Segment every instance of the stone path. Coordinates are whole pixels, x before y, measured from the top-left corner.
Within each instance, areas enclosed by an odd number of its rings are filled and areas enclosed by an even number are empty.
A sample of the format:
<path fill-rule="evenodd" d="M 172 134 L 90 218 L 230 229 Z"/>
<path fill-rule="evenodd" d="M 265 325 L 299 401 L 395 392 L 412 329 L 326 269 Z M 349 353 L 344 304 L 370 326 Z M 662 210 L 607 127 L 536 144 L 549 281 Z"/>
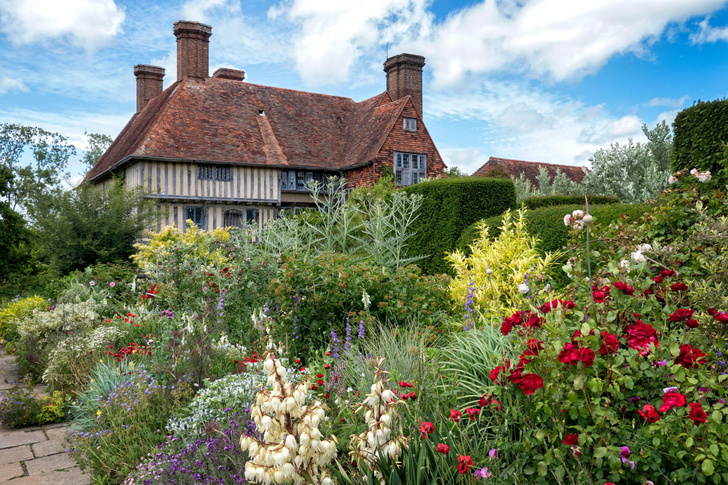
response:
<path fill-rule="evenodd" d="M 66 424 L 56 424 L 37 427 L 33 427 L 11 430 L 0 427 L 0 483 L 8 483 L 16 485 L 86 485 L 90 483 L 89 476 L 81 472 L 75 462 L 66 455 L 65 451 L 69 446 L 65 439 L 66 431 Z M 0 390 L 11 388 L 10 382 L 19 380 L 19 374 L 14 357 L 0 351 Z M 36 392 L 42 392 L 42 388 L 36 388 Z"/>

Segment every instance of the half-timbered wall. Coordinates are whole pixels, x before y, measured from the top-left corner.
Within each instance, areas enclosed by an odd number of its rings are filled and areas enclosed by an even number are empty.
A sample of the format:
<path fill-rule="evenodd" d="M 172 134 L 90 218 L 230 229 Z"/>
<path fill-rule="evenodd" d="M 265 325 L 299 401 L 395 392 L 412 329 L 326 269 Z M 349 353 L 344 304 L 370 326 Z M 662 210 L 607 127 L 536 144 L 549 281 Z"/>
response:
<path fill-rule="evenodd" d="M 232 210 L 241 212 L 244 220 L 248 209 L 257 211 L 258 223 L 261 228 L 269 221 L 275 218 L 277 213 L 277 207 L 273 206 L 260 206 L 233 204 L 174 204 L 160 203 L 153 220 L 149 229 L 158 232 L 165 226 L 173 225 L 185 231 L 187 227 L 186 220 L 187 208 L 193 206 L 198 206 L 203 207 L 204 221 L 200 229 L 210 231 L 224 226 L 224 216 L 226 211 Z"/>
<path fill-rule="evenodd" d="M 202 180 L 198 178 L 197 164 L 193 162 L 176 162 L 144 160 L 130 165 L 126 170 L 126 179 L 129 186 L 143 185 L 151 198 L 183 198 L 187 200 L 202 199 L 218 202 L 232 201 L 239 202 L 258 202 L 267 203 L 280 201 L 280 192 L 279 169 L 266 167 L 256 167 L 235 165 L 231 166 L 232 175 L 229 180 Z"/>

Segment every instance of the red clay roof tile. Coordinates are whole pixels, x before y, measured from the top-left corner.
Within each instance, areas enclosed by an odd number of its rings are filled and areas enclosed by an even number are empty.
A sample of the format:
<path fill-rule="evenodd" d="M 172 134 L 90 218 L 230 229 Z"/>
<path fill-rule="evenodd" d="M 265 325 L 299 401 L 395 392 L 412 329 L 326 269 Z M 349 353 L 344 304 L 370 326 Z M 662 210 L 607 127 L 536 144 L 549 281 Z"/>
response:
<path fill-rule="evenodd" d="M 558 170 L 564 173 L 568 178 L 577 183 L 581 183 L 584 177 L 583 167 L 536 162 L 490 157 L 486 163 L 473 173 L 473 176 L 486 176 L 488 171 L 496 166 L 500 166 L 508 173 L 514 177 L 519 177 L 521 173 L 536 187 L 539 187 L 537 177 L 539 173 L 540 167 L 545 167 L 552 180 L 556 175 Z"/>

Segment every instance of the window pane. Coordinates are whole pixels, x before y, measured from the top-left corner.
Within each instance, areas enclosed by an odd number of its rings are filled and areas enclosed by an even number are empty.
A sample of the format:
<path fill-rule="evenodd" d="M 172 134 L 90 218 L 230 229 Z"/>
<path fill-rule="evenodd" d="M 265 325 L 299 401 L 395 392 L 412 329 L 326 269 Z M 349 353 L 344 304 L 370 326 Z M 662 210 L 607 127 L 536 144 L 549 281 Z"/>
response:
<path fill-rule="evenodd" d="M 396 164 L 396 168 L 402 168 L 402 154 L 400 153 L 396 153 L 395 156 Z"/>
<path fill-rule="evenodd" d="M 237 210 L 227 210 L 224 215 L 224 227 L 242 227 L 242 213 Z"/>
<path fill-rule="evenodd" d="M 296 175 L 295 171 L 291 171 L 289 172 L 288 173 L 289 179 L 288 186 L 288 190 L 295 190 L 296 184 Z"/>
<path fill-rule="evenodd" d="M 402 154 L 403 161 L 402 166 L 402 168 L 407 169 L 408 169 L 410 165 L 409 166 L 410 159 L 410 155 L 405 153 L 406 154 Z"/>
<path fill-rule="evenodd" d="M 306 172 L 306 182 L 308 182 L 313 179 L 313 173 L 311 172 Z"/>
<path fill-rule="evenodd" d="M 413 172 L 412 175 L 412 183 L 415 184 L 419 183 L 419 172 Z"/>
<path fill-rule="evenodd" d="M 257 222 L 258 218 L 258 209 L 246 209 L 246 222 L 249 224 L 253 224 Z"/>
<path fill-rule="evenodd" d="M 402 183 L 402 172 L 401 170 L 397 170 L 395 173 L 396 184 L 399 185 L 403 184 Z"/>
<path fill-rule="evenodd" d="M 410 174 L 410 172 L 406 171 L 405 170 L 402 174 L 402 185 L 408 186 L 406 185 L 411 185 Z"/>
<path fill-rule="evenodd" d="M 281 190 L 287 190 L 287 186 L 288 176 L 286 171 L 282 171 L 280 176 L 281 186 Z"/>

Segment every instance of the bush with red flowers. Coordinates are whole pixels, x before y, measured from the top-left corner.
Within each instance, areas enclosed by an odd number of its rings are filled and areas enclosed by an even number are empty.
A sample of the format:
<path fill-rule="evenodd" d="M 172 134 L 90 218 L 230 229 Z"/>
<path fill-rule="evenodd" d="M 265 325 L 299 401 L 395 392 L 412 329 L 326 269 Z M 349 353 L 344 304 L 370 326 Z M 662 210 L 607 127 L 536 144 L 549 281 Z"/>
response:
<path fill-rule="evenodd" d="M 727 376 L 711 366 L 706 351 L 715 343 L 706 337 L 698 323 L 712 316 L 692 306 L 688 296 L 690 288 L 678 271 L 651 268 L 645 263 L 628 267 L 615 262 L 588 284 L 585 261 L 571 259 L 569 271 L 573 276 L 572 285 L 564 296 L 570 304 L 541 303 L 524 299 L 524 306 L 514 315 L 505 315 L 500 330 L 521 350 L 517 360 L 507 356 L 490 373 L 489 385 L 483 389 L 480 418 L 496 436 L 507 437 L 498 452 L 511 463 L 512 476 L 505 470 L 494 470 L 505 483 L 519 483 L 518 472 L 528 478 L 528 483 L 646 483 L 704 483 L 728 473 L 728 448 L 723 438 L 728 431 L 728 410 L 725 406 Z M 637 451 L 626 462 L 621 459 L 622 447 Z"/>

